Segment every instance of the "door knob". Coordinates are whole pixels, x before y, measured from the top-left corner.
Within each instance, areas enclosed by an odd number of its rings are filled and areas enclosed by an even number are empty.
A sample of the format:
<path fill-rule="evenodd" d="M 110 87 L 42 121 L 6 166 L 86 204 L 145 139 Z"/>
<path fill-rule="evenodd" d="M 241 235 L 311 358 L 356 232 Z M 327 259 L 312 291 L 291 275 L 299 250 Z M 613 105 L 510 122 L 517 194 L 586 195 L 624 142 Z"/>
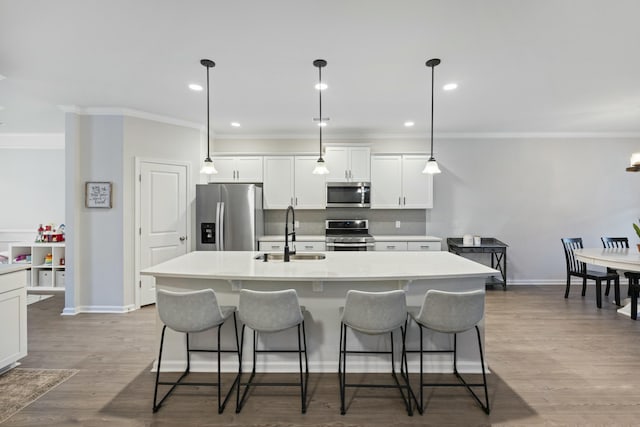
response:
<path fill-rule="evenodd" d="M 187 238 L 184 236 L 182 236 L 178 239 L 181 241 L 185 241 Z"/>

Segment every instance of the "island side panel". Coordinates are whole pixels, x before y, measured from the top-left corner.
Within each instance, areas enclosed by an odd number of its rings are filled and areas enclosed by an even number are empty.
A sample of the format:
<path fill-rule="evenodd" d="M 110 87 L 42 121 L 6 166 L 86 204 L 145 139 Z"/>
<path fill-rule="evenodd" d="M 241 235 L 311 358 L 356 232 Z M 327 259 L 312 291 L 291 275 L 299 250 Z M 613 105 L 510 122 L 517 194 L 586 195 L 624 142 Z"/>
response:
<path fill-rule="evenodd" d="M 484 289 L 484 278 L 427 279 L 411 281 L 326 281 L 319 287 L 311 282 L 277 282 L 258 280 L 247 280 L 232 283 L 226 280 L 212 279 L 195 279 L 156 277 L 157 288 L 178 291 L 210 288 L 215 290 L 221 305 L 238 305 L 239 287 L 256 290 L 277 290 L 294 288 L 297 292 L 301 303 L 307 310 L 305 321 L 310 371 L 315 372 L 337 372 L 340 320 L 340 307 L 344 305 L 347 290 L 382 291 L 404 288 L 407 292 L 407 305 L 420 307 L 428 289 L 459 291 Z M 475 330 L 458 335 L 458 368 L 460 372 L 476 373 L 481 371 Z M 168 331 L 165 340 L 162 367 L 163 371 L 182 371 L 186 365 L 184 345 L 184 335 Z M 258 357 L 258 370 L 270 372 L 293 372 L 298 369 L 297 354 L 269 354 Z M 389 368 L 388 356 L 349 357 L 349 372 L 386 372 Z M 388 350 L 388 341 L 387 337 L 357 334 L 354 338 L 349 337 L 349 349 Z M 296 345 L 296 330 L 262 335 L 260 347 L 265 345 L 269 348 L 289 348 Z M 425 369 L 429 372 L 452 372 L 452 355 L 440 354 L 425 359 Z M 425 349 L 452 349 L 452 336 L 435 333 L 425 333 Z M 192 371 L 215 371 L 214 354 L 194 353 L 192 357 Z M 215 348 L 216 336 L 214 330 L 192 335 L 191 348 Z M 410 321 L 407 336 L 407 349 L 417 349 L 419 345 L 419 328 Z M 233 325 L 231 319 L 223 328 L 223 347 L 234 348 Z M 249 328 L 245 333 L 245 351 L 243 370 L 247 369 L 251 355 L 252 343 Z M 223 358 L 222 369 L 226 372 L 237 371 L 237 360 L 227 353 Z M 419 364 L 417 355 L 409 355 L 409 371 L 417 372 Z M 158 347 L 162 325 L 157 317 L 156 340 Z M 400 350 L 400 334 L 394 334 L 396 352 Z M 484 346 L 484 320 L 479 325 Z M 238 332 L 243 327 L 238 321 Z"/>

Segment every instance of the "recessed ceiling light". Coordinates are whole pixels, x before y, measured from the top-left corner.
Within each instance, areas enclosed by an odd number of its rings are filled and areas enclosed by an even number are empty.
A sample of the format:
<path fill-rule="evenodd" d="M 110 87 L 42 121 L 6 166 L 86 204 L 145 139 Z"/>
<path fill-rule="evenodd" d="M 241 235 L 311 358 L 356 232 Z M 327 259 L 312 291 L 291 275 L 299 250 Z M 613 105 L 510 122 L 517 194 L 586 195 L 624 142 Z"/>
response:
<path fill-rule="evenodd" d="M 412 121 L 407 121 L 403 123 L 405 127 L 410 127 L 414 126 L 415 123 Z"/>
<path fill-rule="evenodd" d="M 327 123 L 323 121 L 321 122 L 319 122 L 318 125 L 320 127 L 326 127 L 327 125 Z"/>
<path fill-rule="evenodd" d="M 201 85 L 192 83 L 188 85 L 189 89 L 193 90 L 194 91 L 202 91 L 203 89 L 203 87 Z"/>
<path fill-rule="evenodd" d="M 319 83 L 314 86 L 316 90 L 326 90 L 328 87 L 328 85 L 324 83 Z"/>
<path fill-rule="evenodd" d="M 241 127 L 241 124 L 237 122 L 232 122 L 229 124 L 233 127 Z"/>
<path fill-rule="evenodd" d="M 459 86 L 455 83 L 450 83 L 445 85 L 444 84 L 443 89 L 446 91 L 454 90 Z"/>

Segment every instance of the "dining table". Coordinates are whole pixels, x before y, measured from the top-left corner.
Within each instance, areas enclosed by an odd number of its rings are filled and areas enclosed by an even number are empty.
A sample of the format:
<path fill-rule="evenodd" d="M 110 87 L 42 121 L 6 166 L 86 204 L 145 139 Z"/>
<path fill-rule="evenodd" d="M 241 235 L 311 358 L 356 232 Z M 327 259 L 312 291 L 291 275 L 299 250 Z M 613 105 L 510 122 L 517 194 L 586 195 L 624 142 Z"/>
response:
<path fill-rule="evenodd" d="M 593 265 L 611 268 L 616 270 L 621 274 L 626 271 L 640 273 L 640 252 L 635 248 L 584 248 L 574 250 L 575 258 L 582 262 Z M 632 310 L 632 300 L 628 300 L 630 301 L 618 310 L 618 313 L 634 318 L 638 308 L 637 301 L 635 310 Z"/>

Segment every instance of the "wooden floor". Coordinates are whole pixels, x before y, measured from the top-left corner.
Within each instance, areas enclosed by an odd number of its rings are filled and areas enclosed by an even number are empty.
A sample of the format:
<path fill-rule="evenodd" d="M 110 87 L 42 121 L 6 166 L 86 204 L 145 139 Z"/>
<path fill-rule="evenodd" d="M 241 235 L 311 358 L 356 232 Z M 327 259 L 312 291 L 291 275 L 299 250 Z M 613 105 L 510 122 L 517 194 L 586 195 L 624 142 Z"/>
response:
<path fill-rule="evenodd" d="M 8 420 L 3 426 L 177 426 L 193 425 L 226 426 L 362 426 L 455 425 L 640 425 L 640 323 L 616 313 L 616 307 L 606 298 L 600 311 L 595 307 L 593 286 L 588 287 L 586 298 L 580 297 L 578 285 L 568 300 L 563 298 L 564 286 L 513 286 L 508 291 L 490 290 L 487 294 L 486 321 L 486 356 L 492 373 L 489 377 L 492 412 L 486 416 L 463 389 L 441 389 L 427 392 L 428 405 L 426 414 L 408 417 L 394 390 L 361 390 L 351 395 L 347 416 L 340 416 L 336 375 L 311 374 L 308 414 L 300 415 L 298 395 L 295 390 L 259 390 L 252 394 L 241 414 L 234 414 L 233 402 L 222 415 L 216 414 L 213 397 L 198 389 L 179 390 L 155 415 L 151 410 L 153 375 L 149 372 L 154 355 L 154 307 L 149 307 L 126 315 L 83 314 L 72 317 L 60 316 L 64 300 L 59 296 L 30 305 L 28 309 L 29 335 L 29 356 L 22 360 L 24 367 L 79 369 L 79 373 Z"/>

